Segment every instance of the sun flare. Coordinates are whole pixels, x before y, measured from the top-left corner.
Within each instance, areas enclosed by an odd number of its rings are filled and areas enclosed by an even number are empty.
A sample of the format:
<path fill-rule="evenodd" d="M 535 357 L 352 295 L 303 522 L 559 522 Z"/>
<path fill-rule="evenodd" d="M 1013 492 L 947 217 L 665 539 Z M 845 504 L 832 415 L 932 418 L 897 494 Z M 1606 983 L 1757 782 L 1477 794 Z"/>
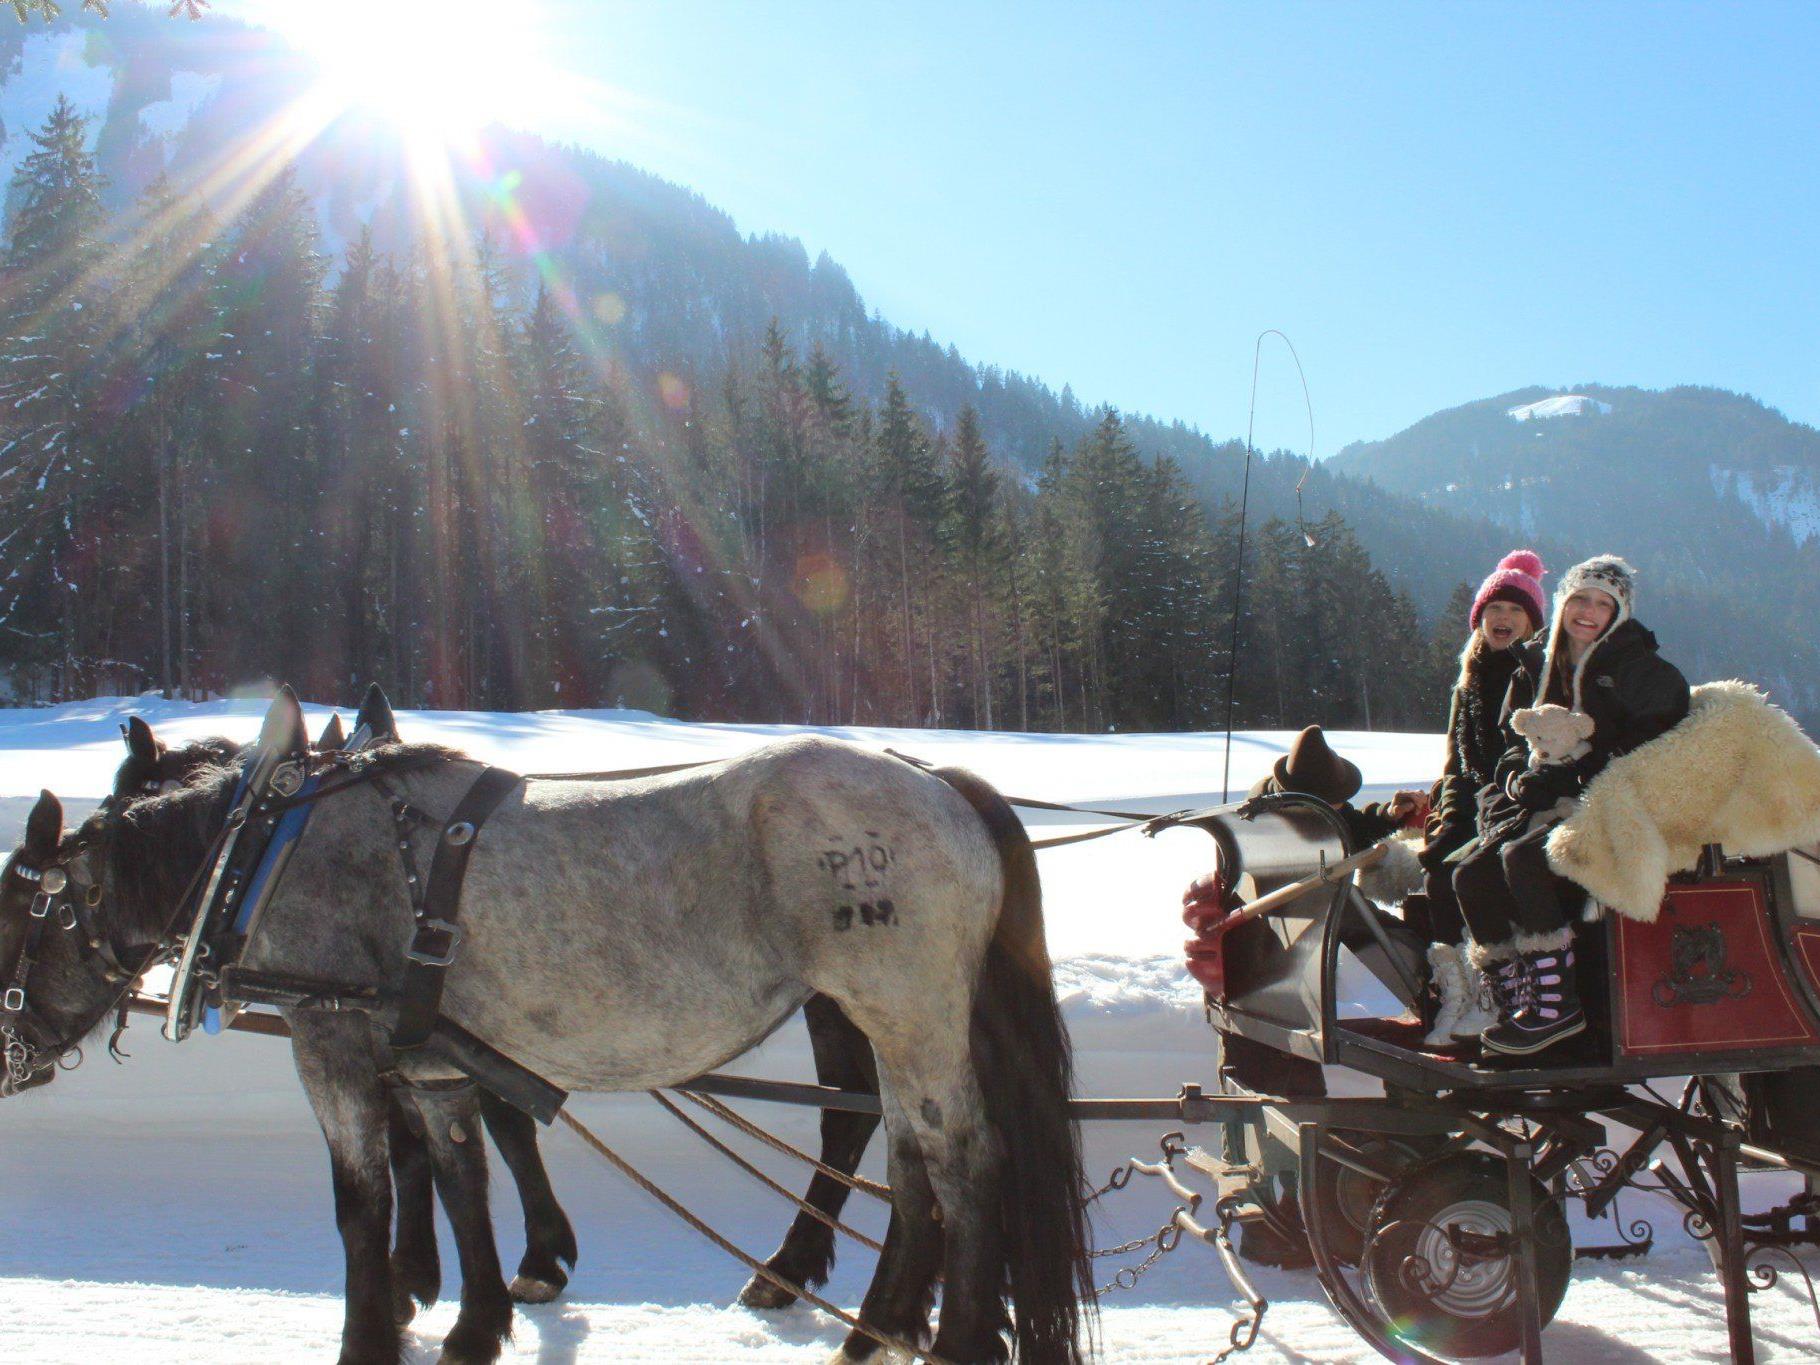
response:
<path fill-rule="evenodd" d="M 377 116 L 414 147 L 427 148 L 460 142 L 491 121 L 522 121 L 548 106 L 563 84 L 562 73 L 544 50 L 534 5 L 514 5 L 505 10 L 487 0 L 314 0 L 306 5 L 290 0 L 261 12 L 260 19 L 293 42 L 320 70 L 318 97 L 331 109 Z"/>

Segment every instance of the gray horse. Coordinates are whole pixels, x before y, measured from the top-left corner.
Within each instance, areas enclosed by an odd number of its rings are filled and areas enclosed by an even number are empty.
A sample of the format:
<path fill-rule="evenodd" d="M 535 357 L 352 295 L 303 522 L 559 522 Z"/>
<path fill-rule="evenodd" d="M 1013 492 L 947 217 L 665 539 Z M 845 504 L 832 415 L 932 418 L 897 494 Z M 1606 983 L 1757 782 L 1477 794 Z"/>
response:
<path fill-rule="evenodd" d="M 883 1085 L 893 1199 L 891 1228 L 861 1315 L 880 1332 L 920 1340 L 938 1273 L 944 1301 L 933 1353 L 954 1363 L 1004 1359 L 1008 1328 L 1024 1362 L 1078 1361 L 1082 1294 L 1089 1290 L 1077 1136 L 1068 1115 L 1069 1055 L 1049 976 L 1034 858 L 1018 820 L 984 782 L 956 771 L 933 777 L 897 760 L 821 739 L 795 739 L 682 775 L 614 783 L 544 782 L 516 787 L 475 841 L 463 903 L 464 942 L 448 976 L 443 1013 L 505 1053 L 570 1090 L 631 1090 L 673 1084 L 722 1064 L 765 1038 L 815 991 L 832 998 L 872 1043 Z M 26 946 L 32 873 L 61 867 L 87 907 L 89 935 L 129 964 L 169 947 L 174 903 L 226 816 L 234 774 L 215 770 L 179 792 L 99 814 L 72 836 L 47 795 L 0 886 L 0 971 L 13 979 Z M 362 783 L 321 800 L 267 912 L 247 966 L 354 987 L 389 988 L 399 979 L 413 926 L 389 803 L 376 786 Z M 364 1014 L 291 1011 L 295 1064 L 328 1140 L 348 1276 L 342 1362 L 395 1362 L 400 1345 L 391 1285 L 385 1072 L 395 1065 L 420 1084 L 454 1078 L 417 1054 L 393 1054 L 382 1031 Z M 471 1091 L 417 1090 L 439 1179 L 462 1195 L 448 1202 L 463 1267 L 462 1311 L 443 1349 L 446 1362 L 494 1360 L 512 1314 L 485 1211 L 485 1163 Z M 53 933 L 34 942 L 19 1069 L 44 1065 L 104 1018 L 115 986 L 81 949 L 84 936 Z M 450 812 L 480 766 L 450 751 L 403 745 L 370 756 L 363 768 L 420 811 Z M 856 1331 L 835 1359 L 871 1359 L 876 1343 Z"/>

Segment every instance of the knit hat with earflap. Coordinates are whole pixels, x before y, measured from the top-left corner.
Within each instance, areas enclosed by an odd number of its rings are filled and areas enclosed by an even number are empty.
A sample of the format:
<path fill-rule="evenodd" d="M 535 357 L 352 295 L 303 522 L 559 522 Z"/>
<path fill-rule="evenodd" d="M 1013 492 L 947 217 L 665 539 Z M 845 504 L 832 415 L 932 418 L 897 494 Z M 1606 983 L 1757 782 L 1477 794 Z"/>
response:
<path fill-rule="evenodd" d="M 1554 601 L 1554 619 L 1547 646 L 1542 676 L 1544 696 L 1558 656 L 1562 651 L 1563 613 L 1566 602 L 1577 592 L 1590 589 L 1605 593 L 1617 604 L 1613 618 L 1602 635 L 1589 647 L 1573 669 L 1569 705 L 1575 711 L 1581 711 L 1581 678 L 1596 649 L 1615 629 L 1633 616 L 1636 570 L 1619 556 L 1599 555 L 1575 565 L 1565 572 L 1556 589 Z"/>
<path fill-rule="evenodd" d="M 1530 618 L 1532 632 L 1539 632 L 1547 622 L 1541 580 L 1546 571 L 1539 556 L 1532 550 L 1519 550 L 1505 556 L 1481 584 L 1473 600 L 1469 620 L 1469 628 L 1476 631 L 1486 606 L 1495 601 L 1510 601 L 1523 607 Z"/>

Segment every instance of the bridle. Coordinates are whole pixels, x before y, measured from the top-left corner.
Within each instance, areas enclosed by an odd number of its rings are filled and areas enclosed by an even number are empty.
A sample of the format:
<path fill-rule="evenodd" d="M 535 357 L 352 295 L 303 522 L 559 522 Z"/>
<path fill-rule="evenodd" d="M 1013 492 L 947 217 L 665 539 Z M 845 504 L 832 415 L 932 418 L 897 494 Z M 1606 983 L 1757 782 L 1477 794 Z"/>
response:
<path fill-rule="evenodd" d="M 24 938 L 0 978 L 0 1099 L 44 1082 L 53 1067 L 74 1068 L 82 1059 L 79 1043 L 112 1012 L 123 1014 L 126 998 L 146 970 L 177 957 L 182 939 L 180 928 L 196 911 L 197 896 L 237 823 L 231 816 L 209 846 L 156 938 L 140 948 L 117 954 L 101 919 L 106 890 L 92 875 L 87 856 L 92 846 L 80 838 L 40 865 L 26 864 L 17 853 L 1 875 L 35 885 Z M 33 1005 L 29 982 L 48 934 L 72 934 L 79 963 L 112 989 L 102 1005 L 61 1031 Z M 319 771 L 328 779 L 311 791 L 291 794 L 265 804 L 268 815 L 316 802 L 354 787 L 372 784 L 393 798 L 394 816 L 402 824 L 422 815 L 403 803 L 360 754 L 340 754 L 322 763 Z M 111 795 L 100 804 L 97 814 L 117 814 L 131 799 Z M 406 877 L 417 908 L 418 879 L 408 857 L 408 843 L 403 841 Z M 170 779 L 145 780 L 142 795 L 156 795 L 170 788 Z M 392 771 L 445 761 L 442 754 L 429 754 Z"/>
<path fill-rule="evenodd" d="M 2 978 L 0 993 L 0 1098 L 41 1083 L 54 1065 L 73 1070 L 83 1060 L 79 1043 L 111 1013 L 118 1012 L 141 975 L 173 953 L 175 927 L 192 892 L 180 896 L 177 911 L 156 940 L 144 946 L 135 965 L 127 966 L 114 948 L 100 915 L 106 896 L 101 882 L 92 878 L 88 859 L 89 843 L 78 841 L 41 866 L 26 864 L 15 854 L 4 875 L 36 885 L 23 940 Z M 78 963 L 114 989 L 101 1006 L 61 1032 L 33 1005 L 28 986 L 45 937 L 53 931 L 73 935 Z M 112 796 L 97 809 L 105 814 L 114 807 Z M 76 1060 L 65 1063 L 72 1051 Z"/>

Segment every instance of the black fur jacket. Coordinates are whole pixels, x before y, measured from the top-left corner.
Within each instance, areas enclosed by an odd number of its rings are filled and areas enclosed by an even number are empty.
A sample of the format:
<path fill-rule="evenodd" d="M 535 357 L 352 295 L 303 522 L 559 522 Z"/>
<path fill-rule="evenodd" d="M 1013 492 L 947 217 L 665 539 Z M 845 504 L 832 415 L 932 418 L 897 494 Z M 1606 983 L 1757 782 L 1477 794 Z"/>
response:
<path fill-rule="evenodd" d="M 1507 724 L 1511 712 L 1532 704 L 1543 661 L 1542 650 L 1534 643 L 1521 643 L 1504 650 L 1489 649 L 1476 635 L 1463 661 L 1461 677 L 1452 694 L 1443 771 L 1425 828 L 1425 846 L 1420 861 L 1431 870 L 1476 835 L 1481 792 L 1495 780 L 1500 759 L 1518 738 Z"/>

